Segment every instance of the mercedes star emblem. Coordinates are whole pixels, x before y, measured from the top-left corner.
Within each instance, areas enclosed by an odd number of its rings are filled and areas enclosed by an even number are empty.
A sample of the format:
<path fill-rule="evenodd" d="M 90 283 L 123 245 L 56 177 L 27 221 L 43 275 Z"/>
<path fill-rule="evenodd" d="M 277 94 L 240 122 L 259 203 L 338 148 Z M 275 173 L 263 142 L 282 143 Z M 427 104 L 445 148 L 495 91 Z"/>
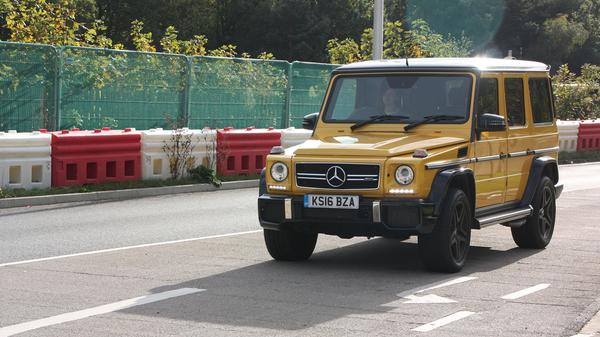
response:
<path fill-rule="evenodd" d="M 326 174 L 326 177 L 328 184 L 332 187 L 336 188 L 341 186 L 345 183 L 346 179 L 346 174 L 344 170 L 340 167 L 338 166 L 333 166 L 328 169 L 328 170 Z"/>

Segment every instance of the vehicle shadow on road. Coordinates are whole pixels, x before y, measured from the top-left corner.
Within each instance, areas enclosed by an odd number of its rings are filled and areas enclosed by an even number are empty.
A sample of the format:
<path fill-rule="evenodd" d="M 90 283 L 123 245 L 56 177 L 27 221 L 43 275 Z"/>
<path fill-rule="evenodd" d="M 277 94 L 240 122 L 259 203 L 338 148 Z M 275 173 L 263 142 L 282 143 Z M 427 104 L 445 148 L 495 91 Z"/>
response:
<path fill-rule="evenodd" d="M 397 294 L 425 285 L 479 272 L 494 270 L 513 263 L 536 253 L 537 251 L 514 248 L 507 251 L 494 250 L 487 247 L 472 247 L 467 267 L 459 274 L 445 274 L 428 272 L 418 263 L 417 244 L 384 239 L 375 239 L 368 241 L 317 253 L 308 261 L 299 263 L 270 261 L 260 263 L 215 275 L 186 282 L 152 289 L 154 293 L 180 288 L 199 288 L 207 290 L 198 294 L 176 298 L 144 306 L 135 307 L 121 312 L 202 323 L 274 329 L 295 330 L 302 329 L 355 314 L 384 313 L 394 309 L 384 304 L 400 300 Z"/>

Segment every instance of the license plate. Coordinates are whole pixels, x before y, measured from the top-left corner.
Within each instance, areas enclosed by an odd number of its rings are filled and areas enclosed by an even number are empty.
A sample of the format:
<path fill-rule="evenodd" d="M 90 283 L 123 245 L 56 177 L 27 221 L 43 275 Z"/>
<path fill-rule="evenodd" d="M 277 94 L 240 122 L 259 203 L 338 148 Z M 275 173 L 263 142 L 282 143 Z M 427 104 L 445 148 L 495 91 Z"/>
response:
<path fill-rule="evenodd" d="M 346 196 L 324 195 L 318 195 L 308 194 L 304 196 L 304 208 L 321 208 L 344 209 L 359 209 L 359 196 Z"/>

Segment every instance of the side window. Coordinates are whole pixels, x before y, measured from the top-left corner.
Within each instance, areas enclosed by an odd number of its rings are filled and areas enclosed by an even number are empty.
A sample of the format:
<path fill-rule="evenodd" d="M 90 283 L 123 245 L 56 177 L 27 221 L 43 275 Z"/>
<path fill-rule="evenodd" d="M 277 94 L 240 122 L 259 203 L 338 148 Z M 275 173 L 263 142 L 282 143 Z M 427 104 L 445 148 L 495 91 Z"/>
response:
<path fill-rule="evenodd" d="M 521 126 L 525 125 L 524 100 L 523 87 L 524 89 L 523 80 L 520 78 L 505 78 L 505 94 L 508 123 L 511 126 Z"/>
<path fill-rule="evenodd" d="M 478 116 L 486 113 L 499 115 L 498 102 L 498 80 L 495 78 L 481 78 L 479 84 L 479 91 L 477 101 L 477 112 Z"/>
<path fill-rule="evenodd" d="M 534 123 L 545 123 L 553 121 L 552 105 L 551 100 L 548 79 L 544 78 L 531 78 L 529 81 L 529 85 L 532 109 Z"/>

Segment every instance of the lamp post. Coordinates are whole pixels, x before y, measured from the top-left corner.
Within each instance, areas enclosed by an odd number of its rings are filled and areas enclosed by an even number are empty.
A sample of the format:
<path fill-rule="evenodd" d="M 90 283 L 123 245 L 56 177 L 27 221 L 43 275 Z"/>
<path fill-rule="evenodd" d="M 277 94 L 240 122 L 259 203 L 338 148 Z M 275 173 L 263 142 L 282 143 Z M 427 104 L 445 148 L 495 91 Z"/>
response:
<path fill-rule="evenodd" d="M 373 60 L 381 60 L 383 57 L 383 30 L 384 22 L 384 0 L 374 0 L 373 40 Z"/>

